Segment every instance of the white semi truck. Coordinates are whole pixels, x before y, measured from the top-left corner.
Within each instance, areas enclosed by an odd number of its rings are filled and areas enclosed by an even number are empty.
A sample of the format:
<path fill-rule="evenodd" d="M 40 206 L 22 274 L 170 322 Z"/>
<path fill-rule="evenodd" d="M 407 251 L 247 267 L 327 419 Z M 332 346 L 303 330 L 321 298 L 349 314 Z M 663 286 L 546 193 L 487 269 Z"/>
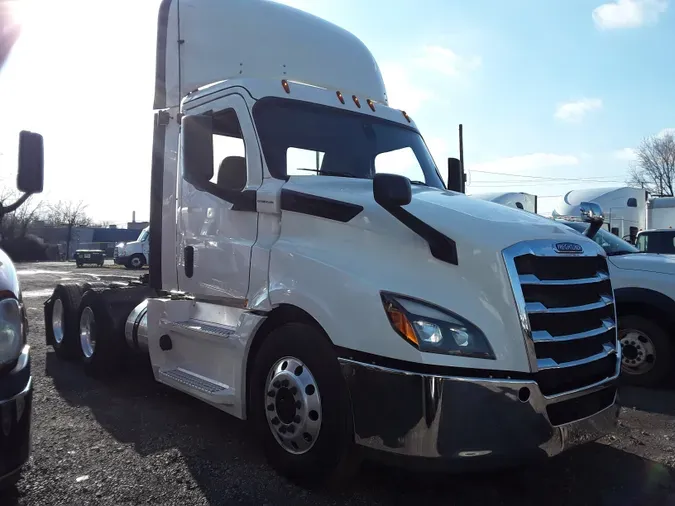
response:
<path fill-rule="evenodd" d="M 435 463 L 446 469 L 504 465 L 553 455 L 612 431 L 618 421 L 617 382 L 621 360 L 615 325 L 614 299 L 604 251 L 594 242 L 549 219 L 465 196 L 457 159 L 449 159 L 450 190 L 445 185 L 418 129 L 406 112 L 389 107 L 384 83 L 375 59 L 361 41 L 343 29 L 304 12 L 265 0 L 164 0 L 159 13 L 149 246 L 154 252 L 148 275 L 129 285 L 86 287 L 76 284 L 59 285 L 45 304 L 46 338 L 62 356 L 79 359 L 88 373 L 98 375 L 117 372 L 126 353 L 148 352 L 155 379 L 254 424 L 271 465 L 283 475 L 303 483 L 324 483 L 355 471 L 354 459 L 367 454 Z"/>
<path fill-rule="evenodd" d="M 115 246 L 113 256 L 114 264 L 123 265 L 129 269 L 139 269 L 149 264 L 150 254 L 150 234 L 149 227 L 145 227 L 141 232 L 136 240 L 125 243 L 120 243 Z"/>

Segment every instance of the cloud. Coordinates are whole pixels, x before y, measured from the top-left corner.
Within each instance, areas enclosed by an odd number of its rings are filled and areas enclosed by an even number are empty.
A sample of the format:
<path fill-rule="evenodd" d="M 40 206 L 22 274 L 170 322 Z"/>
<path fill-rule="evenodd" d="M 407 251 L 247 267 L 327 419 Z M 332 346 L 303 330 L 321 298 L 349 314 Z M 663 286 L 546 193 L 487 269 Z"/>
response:
<path fill-rule="evenodd" d="M 481 58 L 477 56 L 469 57 L 462 57 L 449 48 L 433 45 L 425 46 L 423 55 L 416 59 L 416 63 L 421 67 L 451 77 L 455 77 L 475 70 L 481 66 L 482 62 Z"/>
<path fill-rule="evenodd" d="M 502 158 L 487 162 L 472 164 L 467 167 L 472 171 L 480 171 L 519 174 L 527 172 L 531 172 L 550 167 L 557 167 L 574 166 L 579 165 L 580 161 L 578 157 L 573 155 L 565 155 L 549 153 L 531 153 L 533 154 L 522 155 Z"/>
<path fill-rule="evenodd" d="M 626 28 L 634 28 L 656 23 L 660 15 L 664 13 L 668 6 L 668 0 L 616 0 L 611 2 L 603 4 L 593 10 L 592 17 L 597 28 L 604 30 Z"/>
<path fill-rule="evenodd" d="M 588 112 L 602 108 L 602 100 L 597 98 L 585 98 L 575 101 L 559 104 L 554 115 L 557 119 L 564 121 L 575 123 L 580 122 Z"/>
<path fill-rule="evenodd" d="M 405 110 L 408 114 L 413 115 L 421 108 L 423 104 L 434 97 L 434 94 L 429 90 L 411 82 L 410 75 L 407 71 L 405 66 L 398 63 L 386 62 L 378 66 L 382 74 L 387 92 L 389 106 L 395 108 Z"/>
<path fill-rule="evenodd" d="M 624 148 L 616 151 L 612 154 L 615 159 L 622 161 L 634 161 L 636 157 L 636 151 L 632 148 Z"/>

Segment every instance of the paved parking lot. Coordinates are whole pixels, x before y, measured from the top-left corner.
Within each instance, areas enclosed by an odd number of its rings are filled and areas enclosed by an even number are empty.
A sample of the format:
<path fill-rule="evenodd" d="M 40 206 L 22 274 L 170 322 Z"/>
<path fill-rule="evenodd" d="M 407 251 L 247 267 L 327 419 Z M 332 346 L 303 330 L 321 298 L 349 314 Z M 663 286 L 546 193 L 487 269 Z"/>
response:
<path fill-rule="evenodd" d="M 378 465 L 366 465 L 350 487 L 338 494 L 310 492 L 286 483 L 268 468 L 246 424 L 200 402 L 154 382 L 150 369 L 141 362 L 124 376 L 103 383 L 87 377 L 77 365 L 62 362 L 45 346 L 42 304 L 59 280 L 133 278 L 139 274 L 114 267 L 76 269 L 72 263 L 19 264 L 18 268 L 29 316 L 35 390 L 32 458 L 18 486 L 0 497 L 1 505 L 169 505 L 236 504 L 265 505 L 374 505 L 387 504 L 454 505 L 512 505 L 675 506 L 675 391 L 621 390 L 622 419 L 617 433 L 527 470 L 475 475 L 432 475 L 388 469 Z"/>

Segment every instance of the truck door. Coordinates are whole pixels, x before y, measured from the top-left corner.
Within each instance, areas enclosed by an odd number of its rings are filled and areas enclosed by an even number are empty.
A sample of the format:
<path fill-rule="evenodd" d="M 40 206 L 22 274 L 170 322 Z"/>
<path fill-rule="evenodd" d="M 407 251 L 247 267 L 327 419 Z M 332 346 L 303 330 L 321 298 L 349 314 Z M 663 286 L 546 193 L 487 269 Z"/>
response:
<path fill-rule="evenodd" d="M 227 300 L 237 305 L 244 302 L 248 293 L 251 251 L 257 237 L 258 216 L 255 208 L 240 209 L 218 195 L 218 188 L 249 190 L 255 190 L 262 183 L 262 162 L 255 132 L 246 102 L 239 94 L 231 94 L 194 109 L 195 113 L 203 113 L 202 109 L 213 111 L 213 171 L 211 182 L 215 185 L 208 191 L 198 190 L 182 178 L 182 166 L 178 176 L 178 205 L 177 270 L 179 289 L 204 300 Z"/>

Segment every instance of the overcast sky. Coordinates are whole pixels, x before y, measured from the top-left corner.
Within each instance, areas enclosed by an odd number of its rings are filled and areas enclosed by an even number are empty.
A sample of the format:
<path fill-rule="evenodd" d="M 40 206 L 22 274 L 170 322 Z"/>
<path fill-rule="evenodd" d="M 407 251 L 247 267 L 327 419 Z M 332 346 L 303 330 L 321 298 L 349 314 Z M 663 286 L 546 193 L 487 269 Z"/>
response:
<path fill-rule="evenodd" d="M 368 0 L 285 0 L 289 4 L 325 18 L 353 32 L 371 49 L 383 72 L 391 105 L 411 113 L 443 171 L 447 155 L 457 156 L 457 125 L 464 123 L 466 166 L 471 170 L 469 192 L 525 191 L 548 197 L 587 186 L 620 186 L 626 180 L 626 170 L 640 139 L 675 127 L 675 67 L 672 63 L 672 49 L 675 45 L 675 7 L 667 0 L 512 0 Z M 90 213 L 99 220 L 128 221 L 135 209 L 138 219 L 148 218 L 157 0 L 49 0 L 36 9 L 22 8 L 23 34 L 0 77 L 3 108 L 0 130 L 0 168 L 9 185 L 15 172 L 15 148 L 19 129 L 30 128 L 45 134 L 46 164 L 45 199 L 87 200 Z M 540 208 L 547 211 L 554 199 L 541 199 Z"/>

